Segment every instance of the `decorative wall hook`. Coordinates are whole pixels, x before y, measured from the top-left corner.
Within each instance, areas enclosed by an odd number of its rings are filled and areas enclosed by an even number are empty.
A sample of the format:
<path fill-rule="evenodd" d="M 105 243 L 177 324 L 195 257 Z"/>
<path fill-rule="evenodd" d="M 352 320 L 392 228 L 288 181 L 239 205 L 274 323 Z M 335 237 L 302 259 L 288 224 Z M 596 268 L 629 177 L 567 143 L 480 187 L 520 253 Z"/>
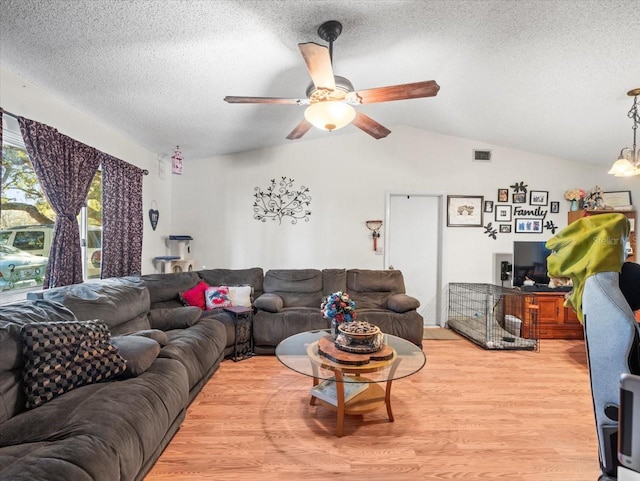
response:
<path fill-rule="evenodd" d="M 377 251 L 377 239 L 381 237 L 379 231 L 382 226 L 383 222 L 382 220 L 367 220 L 366 223 L 367 228 L 372 231 L 373 247 L 374 252 Z"/>

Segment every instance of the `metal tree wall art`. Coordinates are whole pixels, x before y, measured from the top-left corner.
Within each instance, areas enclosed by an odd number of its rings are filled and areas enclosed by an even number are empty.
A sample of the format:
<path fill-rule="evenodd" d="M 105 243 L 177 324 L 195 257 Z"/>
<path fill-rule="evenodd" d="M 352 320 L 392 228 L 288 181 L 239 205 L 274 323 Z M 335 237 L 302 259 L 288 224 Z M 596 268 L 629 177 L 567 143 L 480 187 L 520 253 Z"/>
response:
<path fill-rule="evenodd" d="M 254 219 L 264 222 L 268 219 L 277 220 L 281 225 L 283 217 L 291 217 L 291 224 L 296 224 L 298 220 L 303 219 L 308 222 L 312 211 L 308 210 L 311 200 L 308 188 L 301 185 L 297 191 L 293 186 L 294 180 L 286 177 L 281 177 L 281 180 L 272 179 L 270 186 L 263 190 L 259 187 L 255 187 L 253 210 L 254 210 Z"/>

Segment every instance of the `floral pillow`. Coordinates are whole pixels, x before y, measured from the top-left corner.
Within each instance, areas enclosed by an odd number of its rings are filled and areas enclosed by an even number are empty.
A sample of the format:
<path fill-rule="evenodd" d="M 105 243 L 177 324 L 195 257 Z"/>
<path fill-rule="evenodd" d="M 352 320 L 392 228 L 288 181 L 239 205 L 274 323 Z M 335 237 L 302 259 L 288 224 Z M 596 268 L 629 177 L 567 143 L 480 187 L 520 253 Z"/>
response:
<path fill-rule="evenodd" d="M 203 310 L 207 309 L 206 308 L 205 293 L 209 286 L 205 281 L 200 281 L 197 285 L 190 289 L 181 293 L 180 294 L 180 298 L 185 305 L 198 307 Z"/>
<path fill-rule="evenodd" d="M 205 293 L 205 297 L 206 309 L 209 310 L 219 308 L 229 307 L 233 305 L 230 294 L 230 288 L 226 286 L 213 286 L 206 289 Z"/>

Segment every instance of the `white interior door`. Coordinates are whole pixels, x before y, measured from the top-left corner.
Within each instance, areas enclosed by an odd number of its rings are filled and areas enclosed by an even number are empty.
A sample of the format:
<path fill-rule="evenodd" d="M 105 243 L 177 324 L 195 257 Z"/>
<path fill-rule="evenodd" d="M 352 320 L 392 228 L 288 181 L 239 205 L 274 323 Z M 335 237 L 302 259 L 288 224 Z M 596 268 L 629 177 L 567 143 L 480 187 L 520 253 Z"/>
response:
<path fill-rule="evenodd" d="M 442 224 L 441 220 L 442 206 L 442 196 L 422 194 L 387 194 L 387 214 L 385 236 L 385 267 L 402 270 L 407 294 L 417 298 L 421 304 L 418 312 L 423 316 L 425 326 L 433 326 L 440 325 L 441 275 Z"/>

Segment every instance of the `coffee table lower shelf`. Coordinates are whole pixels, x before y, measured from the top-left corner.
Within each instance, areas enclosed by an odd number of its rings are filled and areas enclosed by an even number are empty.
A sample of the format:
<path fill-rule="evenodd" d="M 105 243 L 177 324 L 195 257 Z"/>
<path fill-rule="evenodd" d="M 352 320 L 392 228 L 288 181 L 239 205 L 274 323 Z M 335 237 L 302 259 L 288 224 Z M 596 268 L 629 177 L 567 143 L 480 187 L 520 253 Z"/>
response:
<path fill-rule="evenodd" d="M 361 415 L 372 412 L 386 405 L 388 417 L 390 422 L 394 421 L 393 415 L 390 402 L 392 381 L 386 381 L 386 390 L 378 383 L 366 378 L 360 376 L 356 376 L 352 379 L 358 382 L 367 382 L 368 386 L 365 390 L 345 403 L 343 392 L 340 388 L 338 389 L 337 406 L 323 400 L 312 395 L 310 401 L 311 406 L 318 404 L 337 412 L 337 420 L 336 435 L 342 438 L 344 429 L 344 415 Z M 341 377 L 337 371 L 336 379 L 338 383 Z M 314 386 L 318 384 L 319 380 L 314 377 Z"/>

